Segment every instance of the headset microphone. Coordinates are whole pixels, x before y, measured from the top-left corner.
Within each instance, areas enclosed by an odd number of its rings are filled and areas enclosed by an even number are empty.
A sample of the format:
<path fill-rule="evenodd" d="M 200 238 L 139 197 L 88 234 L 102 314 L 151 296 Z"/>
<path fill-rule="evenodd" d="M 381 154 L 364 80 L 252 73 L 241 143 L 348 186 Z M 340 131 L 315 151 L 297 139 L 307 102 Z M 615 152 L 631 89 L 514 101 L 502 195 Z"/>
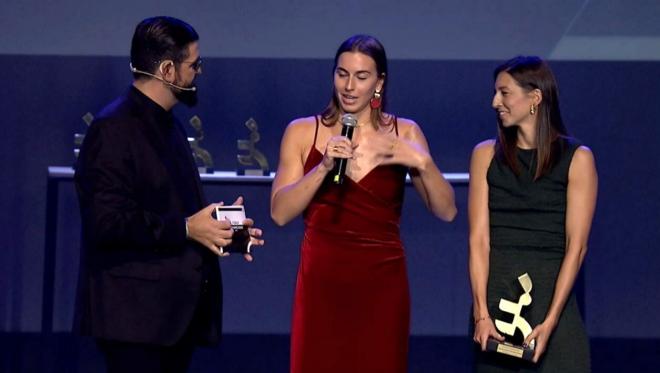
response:
<path fill-rule="evenodd" d="M 132 72 L 149 76 L 161 81 L 165 84 L 183 91 L 195 91 L 198 89 L 195 87 L 183 87 L 169 82 L 158 76 L 145 71 L 140 70 L 134 67 L 133 67 L 132 63 L 129 63 L 130 69 Z"/>

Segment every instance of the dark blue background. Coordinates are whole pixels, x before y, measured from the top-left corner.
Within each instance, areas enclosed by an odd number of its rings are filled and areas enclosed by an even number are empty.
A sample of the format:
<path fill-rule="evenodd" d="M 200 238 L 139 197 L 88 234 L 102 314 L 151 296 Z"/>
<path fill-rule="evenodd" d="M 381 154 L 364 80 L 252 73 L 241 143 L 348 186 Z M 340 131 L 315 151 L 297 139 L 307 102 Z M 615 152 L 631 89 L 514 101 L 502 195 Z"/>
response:
<path fill-rule="evenodd" d="M 97 3 L 76 1 L 48 2 L 29 0 L 0 3 L 0 117 L 2 121 L 0 148 L 0 310 L 0 371 L 98 371 L 99 357 L 90 341 L 70 335 L 78 263 L 80 220 L 72 182 L 60 181 L 55 235 L 45 236 L 47 167 L 73 164 L 73 133 L 86 131 L 81 117 L 87 112 L 96 112 L 130 85 L 127 52 L 131 33 L 137 21 L 152 14 L 171 14 L 191 22 L 200 33 L 204 72 L 199 80 L 200 106 L 192 110 L 179 108 L 175 111 L 184 123 L 195 114 L 203 120 L 206 137 L 202 145 L 212 153 L 218 170 L 236 169 L 237 140 L 249 137 L 244 122 L 252 117 L 259 123 L 262 139 L 258 146 L 276 169 L 280 137 L 288 121 L 319 112 L 326 104 L 331 90 L 332 55 L 339 42 L 352 33 L 371 32 L 383 41 L 390 57 L 389 94 L 391 112 L 418 121 L 428 138 L 436 162 L 444 172 L 466 172 L 473 145 L 495 134 L 495 118 L 490 108 L 493 67 L 516 54 L 537 54 L 549 59 L 559 81 L 562 112 L 570 131 L 594 151 L 600 178 L 598 203 L 579 291 L 588 334 L 591 338 L 594 371 L 646 370 L 660 361 L 660 296 L 660 254 L 656 248 L 660 239 L 660 165 L 660 96 L 657 87 L 660 82 L 660 6 L 657 1 L 585 0 L 491 2 L 486 0 L 408 1 L 405 6 L 392 0 L 336 1 L 295 0 L 282 2 L 236 0 L 181 2 L 171 0 Z M 249 265 L 235 256 L 222 261 L 225 285 L 225 342 L 218 348 L 197 354 L 192 371 L 203 371 L 220 366 L 226 371 L 287 371 L 290 315 L 302 226 L 299 219 L 280 229 L 269 221 L 269 184 L 206 185 L 208 199 L 230 201 L 240 194 L 245 195 L 247 211 L 266 232 L 267 247 L 259 250 L 256 262 Z M 454 224 L 441 223 L 427 213 L 411 187 L 407 192 L 401 229 L 407 252 L 412 299 L 411 371 L 465 371 L 469 365 L 467 326 L 471 299 L 467 273 L 466 185 L 455 185 L 459 214 Z M 54 238 L 54 279 L 43 287 L 45 247 Z M 42 299 L 54 288 L 53 310 L 45 315 L 55 334 L 42 329 Z"/>
<path fill-rule="evenodd" d="M 585 308 L 588 333 L 594 337 L 626 337 L 659 338 L 659 323 L 649 323 L 660 303 L 657 293 L 660 257 L 654 247 L 658 240 L 658 149 L 660 109 L 656 87 L 660 64 L 649 62 L 552 62 L 560 85 L 564 118 L 573 134 L 594 149 L 600 177 L 599 199 L 585 267 Z M 1 259 L 4 330 L 12 331 L 39 331 L 40 319 L 47 165 L 72 165 L 73 133 L 86 130 L 80 117 L 88 111 L 95 112 L 129 85 L 130 79 L 125 58 L 0 56 L 5 83 L 16 89 L 1 91 L 0 110 L 4 117 L 4 134 L 0 138 L 3 170 L 1 192 L 3 241 Z M 289 119 L 318 112 L 329 98 L 332 60 L 208 59 L 199 81 L 201 104 L 193 110 L 179 108 L 176 113 L 184 121 L 195 113 L 202 118 L 207 136 L 202 145 L 212 152 L 219 170 L 235 170 L 236 140 L 249 136 L 243 124 L 250 116 L 258 121 L 263 140 L 258 144 L 275 169 L 281 133 Z M 391 111 L 418 121 L 429 139 L 435 159 L 444 172 L 466 172 L 472 145 L 494 134 L 495 124 L 490 106 L 494 61 L 396 61 L 391 62 L 389 94 Z M 433 220 L 414 193 L 408 193 L 402 225 L 408 253 L 413 301 L 413 333 L 423 335 L 464 335 L 470 299 L 466 268 L 466 187 L 455 186 L 460 212 L 456 222 L 449 225 Z M 258 253 L 257 262 L 250 266 L 233 257 L 223 262 L 227 291 L 226 331 L 238 333 L 287 333 L 301 227 L 299 220 L 284 228 L 276 228 L 268 218 L 269 186 L 212 186 L 206 187 L 210 200 L 231 200 L 240 193 L 246 196 L 248 213 L 265 229 L 269 245 Z M 65 182 L 60 190 L 54 330 L 69 331 L 77 261 L 79 219 L 73 186 Z"/>

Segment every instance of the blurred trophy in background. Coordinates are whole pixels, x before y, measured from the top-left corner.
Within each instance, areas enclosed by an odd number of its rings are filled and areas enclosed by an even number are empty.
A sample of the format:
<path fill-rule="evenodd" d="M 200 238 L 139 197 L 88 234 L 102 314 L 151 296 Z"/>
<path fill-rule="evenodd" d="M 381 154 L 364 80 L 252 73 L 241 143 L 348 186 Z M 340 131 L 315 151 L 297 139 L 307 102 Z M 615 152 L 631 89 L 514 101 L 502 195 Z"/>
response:
<path fill-rule="evenodd" d="M 237 141 L 238 150 L 247 151 L 247 154 L 238 154 L 237 157 L 238 164 L 237 175 L 266 176 L 270 174 L 268 162 L 263 153 L 256 149 L 255 145 L 260 139 L 260 135 L 258 131 L 258 124 L 253 118 L 249 118 L 245 125 L 250 131 L 249 140 L 241 139 Z"/>
<path fill-rule="evenodd" d="M 197 136 L 193 137 L 188 137 L 188 141 L 192 150 L 193 157 L 197 166 L 199 173 L 214 173 L 213 164 L 213 160 L 211 154 L 207 150 L 200 147 L 199 144 L 204 138 L 204 134 L 201 119 L 196 115 L 189 120 L 190 125 L 195 129 Z"/>
<path fill-rule="evenodd" d="M 82 145 L 85 135 L 84 133 L 74 133 L 74 169 L 75 167 L 75 163 L 79 155 L 80 149 Z M 82 119 L 88 127 L 89 127 L 94 119 L 94 116 L 89 112 L 86 113 L 86 114 L 82 116 Z"/>

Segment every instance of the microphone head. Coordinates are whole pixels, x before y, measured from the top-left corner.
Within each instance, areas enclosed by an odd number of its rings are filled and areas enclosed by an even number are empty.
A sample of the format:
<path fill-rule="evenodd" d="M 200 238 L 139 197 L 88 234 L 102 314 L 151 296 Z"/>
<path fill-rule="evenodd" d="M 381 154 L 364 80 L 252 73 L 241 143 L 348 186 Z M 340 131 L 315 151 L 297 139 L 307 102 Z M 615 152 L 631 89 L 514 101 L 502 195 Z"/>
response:
<path fill-rule="evenodd" d="M 342 125 L 346 126 L 355 127 L 357 126 L 358 120 L 357 122 L 357 117 L 353 114 L 352 114 L 347 113 L 342 115 L 341 120 Z"/>

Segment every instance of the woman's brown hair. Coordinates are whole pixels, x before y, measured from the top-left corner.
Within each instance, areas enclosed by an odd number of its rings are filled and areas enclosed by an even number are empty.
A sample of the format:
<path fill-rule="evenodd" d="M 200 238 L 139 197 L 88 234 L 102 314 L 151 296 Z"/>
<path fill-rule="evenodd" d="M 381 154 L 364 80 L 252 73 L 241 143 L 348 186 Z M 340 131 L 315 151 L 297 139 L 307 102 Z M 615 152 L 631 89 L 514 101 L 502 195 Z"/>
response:
<path fill-rule="evenodd" d="M 384 47 L 375 37 L 367 35 L 353 35 L 342 43 L 336 52 L 334 61 L 333 74 L 334 75 L 340 55 L 345 52 L 359 52 L 372 58 L 375 62 L 378 77 L 383 78 L 387 76 L 387 59 Z M 332 97 L 327 106 L 321 114 L 322 123 L 327 126 L 332 126 L 337 122 L 342 112 L 342 110 L 333 86 Z M 392 118 L 386 119 L 385 113 L 387 93 L 386 93 L 387 79 L 385 79 L 380 92 L 381 98 L 381 104 L 379 108 L 371 109 L 370 118 L 375 127 L 390 125 Z"/>
<path fill-rule="evenodd" d="M 561 117 L 558 96 L 558 89 L 554 75 L 545 61 L 535 56 L 519 56 L 505 62 L 494 70 L 494 80 L 503 72 L 508 73 L 524 91 L 529 92 L 539 89 L 543 98 L 536 109 L 537 122 L 535 137 L 537 146 L 536 151 L 536 169 L 534 175 L 535 180 L 548 173 L 558 160 L 559 143 L 555 140 L 561 137 L 568 137 L 568 133 Z M 511 168 L 516 174 L 520 173 L 517 158 L 517 126 L 504 127 L 498 115 L 498 134 L 495 147 L 495 155 Z"/>

